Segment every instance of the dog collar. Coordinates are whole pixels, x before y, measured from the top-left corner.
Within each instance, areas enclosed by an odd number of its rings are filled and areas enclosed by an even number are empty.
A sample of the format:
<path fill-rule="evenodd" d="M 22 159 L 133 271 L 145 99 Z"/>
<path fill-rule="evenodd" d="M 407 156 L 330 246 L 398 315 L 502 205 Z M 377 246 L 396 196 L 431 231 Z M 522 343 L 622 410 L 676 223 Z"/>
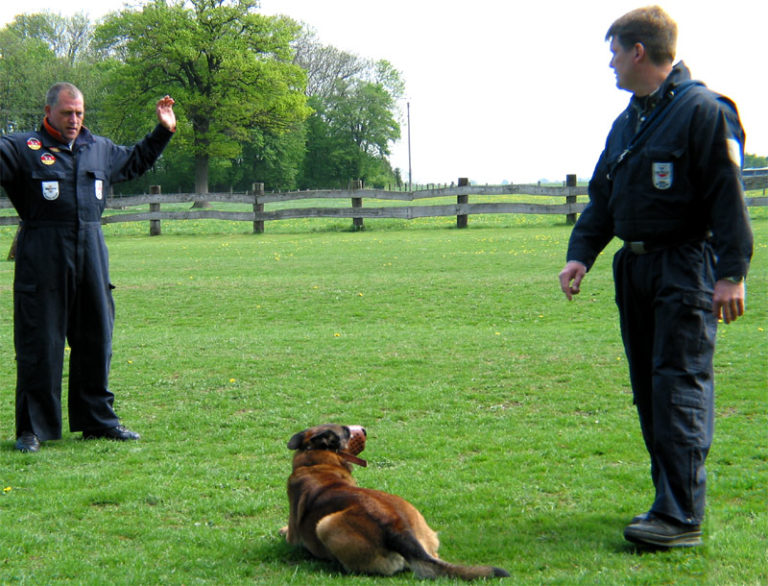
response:
<path fill-rule="evenodd" d="M 367 467 L 367 461 L 359 458 L 351 453 L 347 452 L 340 451 L 339 454 L 345 460 L 354 464 L 356 464 L 362 467 Z"/>

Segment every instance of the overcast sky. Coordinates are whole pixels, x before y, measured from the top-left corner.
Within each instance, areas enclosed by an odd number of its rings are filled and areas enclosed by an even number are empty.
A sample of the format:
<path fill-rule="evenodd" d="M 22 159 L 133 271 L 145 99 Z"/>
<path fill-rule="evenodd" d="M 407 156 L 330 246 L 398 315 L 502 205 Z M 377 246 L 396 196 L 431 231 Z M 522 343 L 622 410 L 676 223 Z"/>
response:
<path fill-rule="evenodd" d="M 491 0 L 261 0 L 261 10 L 268 14 L 285 14 L 312 26 L 321 42 L 366 58 L 389 60 L 403 74 L 408 98 L 402 102 L 402 139 L 393 146 L 391 162 L 409 176 L 406 103 L 410 103 L 411 162 L 414 182 L 449 183 L 462 176 L 481 183 L 534 182 L 540 179 L 561 180 L 569 173 L 589 178 L 612 122 L 626 105 L 630 94 L 616 89 L 604 32 L 619 15 L 650 2 L 618 0 L 543 0 L 536 2 L 503 2 Z M 768 157 L 768 81 L 765 71 L 768 0 L 667 0 L 660 3 L 679 24 L 678 53 L 699 80 L 736 101 L 747 133 L 747 152 Z M 66 15 L 84 11 L 94 20 L 124 5 L 123 0 L 36 0 L 26 12 L 50 11 Z M 6 24 L 18 11 L 14 2 L 3 2 L 0 8 L 0 25 Z"/>

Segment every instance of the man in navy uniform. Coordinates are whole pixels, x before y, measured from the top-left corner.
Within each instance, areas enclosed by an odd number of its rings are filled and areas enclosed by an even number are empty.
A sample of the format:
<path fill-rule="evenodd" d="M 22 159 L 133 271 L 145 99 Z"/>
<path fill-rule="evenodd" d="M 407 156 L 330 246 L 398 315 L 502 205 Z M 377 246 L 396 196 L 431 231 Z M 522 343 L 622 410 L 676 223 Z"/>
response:
<path fill-rule="evenodd" d="M 157 127 L 134 147 L 119 147 L 104 137 L 93 135 L 83 124 L 85 110 L 83 94 L 70 83 L 57 83 L 47 91 L 44 120 L 39 131 L 0 136 L 0 181 L 22 220 L 17 242 L 14 284 L 14 337 L 17 365 L 16 409 L 16 449 L 23 452 L 38 452 L 41 442 L 62 437 L 61 390 L 65 339 L 70 347 L 68 397 L 69 426 L 72 431 L 83 431 L 83 437 L 136 441 L 140 436 L 122 426 L 113 408 L 114 396 L 108 386 L 114 318 L 114 307 L 108 270 L 108 254 L 101 228 L 101 219 L 110 185 L 137 177 L 153 166 L 175 131 L 174 100 L 167 95 L 156 103 Z"/>
<path fill-rule="evenodd" d="M 754 245 L 740 179 L 745 136 L 734 103 L 693 80 L 682 61 L 674 65 L 677 25 L 659 6 L 636 9 L 615 21 L 605 37 L 610 41 L 617 86 L 633 94 L 627 109 L 615 120 L 590 182 L 590 202 L 575 225 L 570 238 L 566 264 L 559 276 L 561 288 L 569 300 L 579 292 L 582 280 L 598 256 L 615 235 L 626 243 L 613 258 L 616 298 L 634 398 L 645 444 L 649 453 L 655 496 L 649 511 L 636 516 L 624 530 L 624 538 L 639 544 L 658 547 L 694 546 L 701 543 L 701 523 L 705 513 L 706 459 L 712 441 L 714 412 L 713 356 L 718 318 L 728 324 L 744 314 L 745 281 Z"/>

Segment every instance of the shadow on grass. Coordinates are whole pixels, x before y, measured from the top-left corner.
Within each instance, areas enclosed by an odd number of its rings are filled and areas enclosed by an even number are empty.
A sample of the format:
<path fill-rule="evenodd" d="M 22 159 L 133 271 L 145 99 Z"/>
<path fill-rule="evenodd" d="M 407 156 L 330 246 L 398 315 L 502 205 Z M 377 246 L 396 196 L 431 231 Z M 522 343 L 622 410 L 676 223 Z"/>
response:
<path fill-rule="evenodd" d="M 510 521 L 509 527 L 501 545 L 506 549 L 505 555 L 515 559 L 522 557 L 535 557 L 549 564 L 572 555 L 581 556 L 586 550 L 600 555 L 642 556 L 653 555 L 663 555 L 675 550 L 639 546 L 624 540 L 623 529 L 631 519 L 616 513 L 585 512 L 581 513 L 538 515 Z"/>
<path fill-rule="evenodd" d="M 580 513 L 530 517 L 526 519 L 511 519 L 506 531 L 496 533 L 496 539 L 484 539 L 479 552 L 470 547 L 458 552 L 455 536 L 443 535 L 448 547 L 441 557 L 462 563 L 487 562 L 490 555 L 494 564 L 503 567 L 518 577 L 534 575 L 558 575 L 571 570 L 575 559 L 582 559 L 586 552 L 591 552 L 599 558 L 617 556 L 617 563 L 621 565 L 620 559 L 647 556 L 664 556 L 676 550 L 642 548 L 623 540 L 623 528 L 629 520 L 618 514 Z M 267 566 L 278 572 L 289 572 L 298 580 L 321 581 L 349 577 L 338 563 L 313 558 L 304 548 L 289 546 L 280 535 L 263 539 L 247 550 L 247 562 Z M 407 577 L 411 574 L 406 571 L 401 575 Z"/>
<path fill-rule="evenodd" d="M 255 564 L 263 564 L 298 574 L 304 574 L 316 577 L 334 578 L 347 575 L 340 564 L 331 561 L 314 558 L 308 551 L 301 547 L 289 545 L 284 538 L 276 533 L 274 537 L 263 540 L 248 551 L 248 561 Z"/>

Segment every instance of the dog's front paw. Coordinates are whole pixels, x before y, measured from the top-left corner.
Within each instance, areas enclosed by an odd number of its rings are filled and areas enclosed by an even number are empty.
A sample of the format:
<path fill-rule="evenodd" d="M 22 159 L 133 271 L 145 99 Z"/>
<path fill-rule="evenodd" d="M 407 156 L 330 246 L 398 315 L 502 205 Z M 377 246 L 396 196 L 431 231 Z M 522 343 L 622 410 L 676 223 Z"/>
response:
<path fill-rule="evenodd" d="M 286 539 L 288 539 L 289 527 L 287 526 L 283 526 L 279 531 L 279 535 L 286 537 Z"/>

